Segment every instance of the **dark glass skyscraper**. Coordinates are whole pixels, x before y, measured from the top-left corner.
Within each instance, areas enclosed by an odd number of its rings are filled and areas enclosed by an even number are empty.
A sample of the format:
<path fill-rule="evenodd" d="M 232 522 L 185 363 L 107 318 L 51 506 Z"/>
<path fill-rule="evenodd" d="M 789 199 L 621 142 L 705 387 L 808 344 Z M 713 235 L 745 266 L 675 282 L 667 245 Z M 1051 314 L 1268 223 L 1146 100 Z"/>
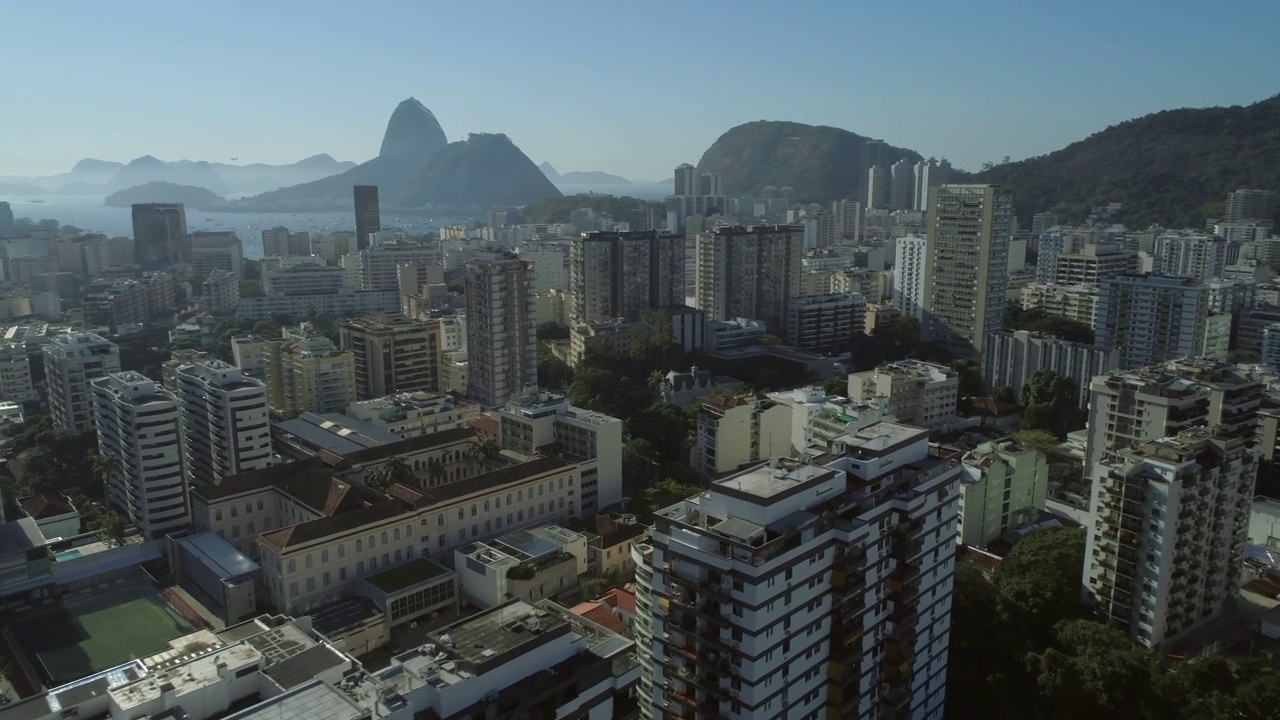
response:
<path fill-rule="evenodd" d="M 136 261 L 147 269 L 163 269 L 184 260 L 182 250 L 187 231 L 184 204 L 156 203 L 132 204 L 132 219 Z"/>
<path fill-rule="evenodd" d="M 357 250 L 363 250 L 370 245 L 369 235 L 380 230 L 380 214 L 378 190 L 378 186 L 369 186 L 357 185 L 353 187 L 357 246 Z"/>

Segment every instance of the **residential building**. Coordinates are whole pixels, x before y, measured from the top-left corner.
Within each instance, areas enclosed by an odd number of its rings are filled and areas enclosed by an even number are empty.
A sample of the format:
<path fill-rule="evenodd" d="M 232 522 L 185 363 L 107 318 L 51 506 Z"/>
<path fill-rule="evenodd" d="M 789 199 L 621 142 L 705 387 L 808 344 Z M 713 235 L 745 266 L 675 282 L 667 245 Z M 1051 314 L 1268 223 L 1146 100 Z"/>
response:
<path fill-rule="evenodd" d="M 384 396 L 350 403 L 345 410 L 346 415 L 384 429 L 403 439 L 422 436 L 445 430 L 465 427 L 480 416 L 480 406 L 449 394 L 417 391 Z"/>
<path fill-rule="evenodd" d="M 915 209 L 915 201 L 912 196 L 916 188 L 915 175 L 913 164 L 908 160 L 904 158 L 894 163 L 890 169 L 890 179 L 888 208 L 895 210 L 910 210 Z"/>
<path fill-rule="evenodd" d="M 1275 191 L 1254 189 L 1239 189 L 1228 194 L 1226 205 L 1226 220 L 1230 223 L 1237 223 L 1251 221 L 1274 221 L 1277 200 Z"/>
<path fill-rule="evenodd" d="M 883 165 L 877 164 L 868 169 L 866 179 L 866 200 L 868 208 L 875 209 L 888 207 L 890 196 L 890 179 L 888 169 Z"/>
<path fill-rule="evenodd" d="M 837 244 L 843 245 L 848 244 L 857 245 L 862 242 L 862 232 L 865 213 L 865 203 L 855 200 L 839 200 L 834 202 L 832 210 L 835 217 Z"/>
<path fill-rule="evenodd" d="M 398 268 L 405 264 L 426 266 L 438 264 L 439 250 L 426 244 L 403 242 L 374 245 L 360 249 L 357 253 L 343 257 L 342 266 L 347 271 L 349 283 L 367 291 L 396 291 L 400 294 L 406 294 L 399 281 Z M 418 288 L 412 288 L 415 294 Z"/>
<path fill-rule="evenodd" d="M 286 258 L 265 258 L 260 262 L 261 282 L 263 293 L 267 295 L 288 296 L 320 295 L 338 293 L 346 287 L 346 270 L 341 267 L 326 264 L 321 258 L 312 256 Z"/>
<path fill-rule="evenodd" d="M 95 281 L 86 285 L 83 292 L 81 305 L 87 322 L 114 328 L 132 324 L 141 324 L 172 320 L 176 311 L 175 293 L 172 277 L 165 272 L 153 272 L 138 277 Z"/>
<path fill-rule="evenodd" d="M 1257 304 L 1258 283 L 1254 277 L 1232 277 L 1216 278 L 1203 283 L 1207 289 L 1208 310 L 1211 314 L 1226 315 L 1236 314 Z"/>
<path fill-rule="evenodd" d="M 302 308 L 337 319 L 375 314 L 395 315 L 401 313 L 401 298 L 398 291 L 358 291 L 345 288 L 337 292 L 308 295 L 292 295 L 276 294 L 240 299 L 239 317 L 252 320 L 266 319 L 274 314 L 292 315 Z"/>
<path fill-rule="evenodd" d="M 885 364 L 875 369 L 851 374 L 848 381 L 848 398 L 863 403 L 877 403 L 900 422 L 933 430 L 947 429 L 955 420 L 959 385 L 959 374 L 949 367 L 917 360 L 904 360 Z"/>
<path fill-rule="evenodd" d="M 874 334 L 878 328 L 885 329 L 890 327 L 901 320 L 905 315 L 897 306 L 885 304 L 874 303 L 867 305 L 864 321 L 864 333 L 869 336 Z"/>
<path fill-rule="evenodd" d="M 850 347 L 855 337 L 863 333 L 867 303 L 864 297 L 857 293 L 829 293 L 792 298 L 788 308 L 786 327 L 788 345 L 807 350 L 832 353 L 844 352 Z"/>
<path fill-rule="evenodd" d="M 696 296 L 698 307 L 714 320 L 728 321 L 737 318 L 748 318 L 763 321 L 770 331 L 784 335 L 791 299 L 799 295 L 803 252 L 803 228 L 796 226 L 766 226 L 721 228 L 697 235 Z"/>
<path fill-rule="evenodd" d="M 965 454 L 961 462 L 962 474 L 960 480 L 959 522 L 957 528 L 957 540 L 960 545 L 981 548 L 1006 532 L 1036 520 L 1045 506 L 1049 470 L 1047 457 L 1037 450 L 1022 446 L 1012 440 L 983 442 Z"/>
<path fill-rule="evenodd" d="M 100 454 L 115 456 L 119 461 L 118 469 L 106 481 L 106 500 L 149 538 L 186 528 L 190 521 L 187 492 L 188 487 L 183 465 L 181 416 L 177 397 L 157 383 L 136 372 L 128 371 L 110 374 L 92 381 L 95 423 Z"/>
<path fill-rule="evenodd" d="M 1239 584 L 1250 509 L 1259 462 L 1258 452 L 1247 448 L 1248 438 L 1221 434 L 1214 428 L 1200 427 L 1109 453 L 1092 470 L 1091 517 L 1096 520 L 1089 524 L 1084 565 L 1085 595 L 1103 622 L 1126 632 L 1135 642 L 1149 649 L 1164 646 L 1216 617 L 1232 604 Z"/>
<path fill-rule="evenodd" d="M 923 335 L 942 343 L 960 354 L 981 353 L 986 337 L 991 333 L 1002 329 L 1008 276 L 1007 267 L 1008 245 L 1013 229 L 1013 199 L 999 187 L 992 185 L 942 185 L 932 191 L 928 217 L 929 229 L 925 262 Z"/>
<path fill-rule="evenodd" d="M 264 341 L 265 383 L 269 408 L 288 418 L 304 412 L 322 413 L 339 412 L 356 400 L 355 356 L 352 352 L 340 350 L 326 337 L 314 331 L 309 322 L 299 326 L 282 328 L 279 337 Z"/>
<path fill-rule="evenodd" d="M 533 243 L 524 243 L 518 249 L 519 258 L 533 263 L 535 293 L 539 295 L 549 294 L 553 290 L 566 290 L 570 288 L 570 258 L 572 241 L 542 241 Z"/>
<path fill-rule="evenodd" d="M 927 254 L 927 238 L 910 235 L 897 239 L 892 279 L 892 291 L 893 305 L 903 313 L 924 322 L 925 269 Z"/>
<path fill-rule="evenodd" d="M 669 371 L 658 391 L 662 401 L 685 407 L 702 398 L 717 392 L 736 394 L 744 385 L 742 381 L 726 376 L 718 376 L 709 370 L 693 366 L 687 371 Z"/>
<path fill-rule="evenodd" d="M 1191 427 L 1218 426 L 1224 434 L 1235 436 L 1254 436 L 1265 385 L 1261 374 L 1249 367 L 1202 359 L 1168 361 L 1159 365 L 1097 376 L 1090 384 L 1089 420 L 1084 465 L 1087 473 L 1110 452 L 1176 434 Z"/>
<path fill-rule="evenodd" d="M 369 316 L 344 320 L 340 326 L 340 345 L 343 351 L 352 353 L 354 360 L 356 399 L 365 400 L 403 392 L 434 391 L 439 387 L 439 355 L 441 351 L 439 325 L 401 317 Z"/>
<path fill-rule="evenodd" d="M 184 465 L 191 488 L 210 486 L 226 476 L 264 467 L 270 463 L 271 443 L 266 388 L 262 382 L 252 378 L 239 368 L 216 359 L 208 359 L 180 367 L 177 372 L 179 386 L 178 399 L 181 407 Z"/>
<path fill-rule="evenodd" d="M 1092 328 L 1096 327 L 1099 290 L 1098 286 L 1061 286 L 1050 284 L 1032 283 L 1023 288 L 1021 296 L 1021 304 L 1024 310 L 1039 309 L 1046 314 L 1055 315 L 1086 324 Z"/>
<path fill-rule="evenodd" d="M 467 313 L 468 397 L 486 408 L 499 406 L 524 389 L 537 384 L 537 366 L 536 307 L 532 283 L 532 266 L 509 253 L 491 253 L 467 262 L 465 270 Z"/>
<path fill-rule="evenodd" d="M 263 257 L 272 257 L 311 256 L 311 239 L 308 232 L 292 233 L 287 227 L 278 227 L 262 231 Z"/>
<path fill-rule="evenodd" d="M 1222 276 L 1228 261 L 1228 241 L 1210 234 L 1186 231 L 1182 232 L 1166 231 L 1157 239 L 1155 271 L 1162 275 L 1189 278 L 1202 282 Z"/>
<path fill-rule="evenodd" d="M 0 236 L 12 235 L 15 231 L 15 224 L 14 217 L 10 203 L 6 202 L 0 202 Z"/>
<path fill-rule="evenodd" d="M 94 411 L 91 381 L 121 371 L 119 347 L 95 334 L 82 332 L 50 336 L 50 342 L 43 348 L 47 390 L 52 423 L 59 429 L 77 432 L 94 429 Z"/>
<path fill-rule="evenodd" d="M 355 213 L 355 250 L 363 250 L 370 246 L 370 235 L 381 230 L 378 186 L 356 185 L 353 189 L 353 193 Z"/>
<path fill-rule="evenodd" d="M 230 338 L 233 360 L 233 364 L 250 377 L 265 381 L 267 368 L 266 341 L 257 335 L 243 335 Z"/>
<path fill-rule="evenodd" d="M 40 396 L 33 383 L 30 365 L 30 355 L 24 347 L 12 345 L 0 345 L 0 402 L 8 402 L 21 403 L 39 400 Z"/>
<path fill-rule="evenodd" d="M 191 267 L 197 275 L 203 276 L 216 269 L 229 272 L 238 279 L 244 277 L 243 258 L 243 250 L 240 238 L 233 232 L 193 232 L 188 239 Z"/>
<path fill-rule="evenodd" d="M 48 542 L 81 535 L 82 526 L 80 513 L 68 497 L 60 492 L 47 492 L 19 499 L 15 503 L 23 515 L 34 521 L 40 535 Z"/>
<path fill-rule="evenodd" d="M 1265 330 L 1269 326 L 1280 321 L 1280 306 L 1259 305 L 1240 311 L 1235 328 L 1235 341 L 1233 351 L 1240 360 L 1258 362 L 1261 357 Z"/>
<path fill-rule="evenodd" d="M 825 453 L 831 441 L 840 436 L 855 432 L 878 422 L 895 420 L 879 404 L 855 402 L 838 395 L 828 395 L 822 387 L 814 386 L 770 393 L 766 396 L 773 402 L 789 407 L 791 411 L 791 440 L 792 456 L 819 455 Z"/>
<path fill-rule="evenodd" d="M 137 263 L 145 268 L 163 270 L 184 261 L 183 243 L 188 233 L 184 206 L 180 203 L 149 203 L 131 205 L 134 244 Z"/>
<path fill-rule="evenodd" d="M 239 278 L 225 270 L 212 270 L 206 278 L 203 284 L 204 298 L 204 306 L 211 313 L 215 315 L 227 315 L 235 313 L 238 307 L 240 295 Z"/>
<path fill-rule="evenodd" d="M 1138 254 L 1117 243 L 1086 243 L 1078 251 L 1058 253 L 1054 260 L 1054 274 L 1049 282 L 1064 286 L 1087 285 L 1097 285 L 1105 278 L 1122 274 L 1138 272 Z"/>
<path fill-rule="evenodd" d="M 833 441 L 831 454 L 813 464 L 785 461 L 759 466 L 714 482 L 705 493 L 657 512 L 648 543 L 636 545 L 637 615 L 635 626 L 641 670 L 638 698 L 643 719 L 715 713 L 719 718 L 760 720 L 821 716 L 846 718 L 941 717 L 944 703 L 953 577 L 958 467 L 950 461 L 930 456 L 927 431 L 891 423 L 879 423 Z"/>
<path fill-rule="evenodd" d="M 1260 362 L 1273 370 L 1280 368 L 1280 322 L 1268 324 L 1263 330 L 1260 352 Z"/>
<path fill-rule="evenodd" d="M 1035 332 L 1019 331 L 991 333 L 984 350 L 983 365 L 986 387 L 992 391 L 1006 386 L 1012 389 L 1016 397 L 1021 397 L 1024 385 L 1037 371 L 1048 370 L 1074 382 L 1079 394 L 1079 407 L 1087 408 L 1090 395 L 1089 385 L 1093 377 L 1119 369 L 1119 350 L 1113 347 L 1077 343 Z"/>
<path fill-rule="evenodd" d="M 463 599 L 473 606 L 484 609 L 501 605 L 514 598 L 530 602 L 576 594 L 579 577 L 587 574 L 589 565 L 587 536 L 551 523 L 541 523 L 536 525 L 458 548 L 455 552 L 453 567 L 457 568 Z"/>
<path fill-rule="evenodd" d="M 571 241 L 569 259 L 569 285 L 572 297 L 573 318 L 575 322 L 605 321 L 619 318 L 636 322 L 646 310 L 683 306 L 685 301 L 684 282 L 685 269 L 684 236 L 664 232 L 637 231 L 633 232 L 585 232 Z"/>
<path fill-rule="evenodd" d="M 945 158 L 939 161 L 930 158 L 915 165 L 915 201 L 912 209 L 927 211 L 930 205 L 930 193 L 934 187 L 951 183 L 952 169 L 951 164 Z"/>
<path fill-rule="evenodd" d="M 1105 279 L 1100 286 L 1096 315 L 1095 344 L 1117 348 L 1120 352 L 1120 368 L 1131 368 L 1149 365 L 1166 360 L 1200 355 L 1204 342 L 1206 320 L 1208 316 L 1208 296 L 1204 286 L 1189 278 L 1144 274 L 1124 274 Z"/>
<path fill-rule="evenodd" d="M 702 402 L 697 414 L 696 444 L 692 464 L 695 469 L 709 477 L 719 477 L 748 465 L 791 454 L 791 408 L 786 405 L 749 395 L 728 396 L 713 395 Z"/>

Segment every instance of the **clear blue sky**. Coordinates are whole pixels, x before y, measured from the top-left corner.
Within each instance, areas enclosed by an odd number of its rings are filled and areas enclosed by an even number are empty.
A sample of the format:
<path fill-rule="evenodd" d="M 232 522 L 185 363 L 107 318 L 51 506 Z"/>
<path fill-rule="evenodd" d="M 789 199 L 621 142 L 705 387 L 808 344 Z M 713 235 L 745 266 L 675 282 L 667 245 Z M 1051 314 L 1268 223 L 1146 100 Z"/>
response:
<path fill-rule="evenodd" d="M 599 169 L 639 178 L 667 177 L 678 162 L 694 162 L 721 133 L 738 123 L 769 118 L 838 126 L 974 168 L 985 160 L 1043 154 L 1125 119 L 1166 108 L 1252 103 L 1280 91 L 1280 1 L 1006 0 L 874 2 L 854 0 L 770 2 L 570 0 L 233 2 L 229 3 L 2 1 L 0 63 L 5 69 L 0 115 L 0 175 L 60 172 L 84 156 L 123 161 L 145 154 L 172 159 L 290 162 L 320 152 L 360 162 L 376 154 L 388 115 L 400 100 L 414 95 L 435 113 L 451 141 L 474 131 L 505 132 L 536 162 L 548 160 L 561 171 Z"/>

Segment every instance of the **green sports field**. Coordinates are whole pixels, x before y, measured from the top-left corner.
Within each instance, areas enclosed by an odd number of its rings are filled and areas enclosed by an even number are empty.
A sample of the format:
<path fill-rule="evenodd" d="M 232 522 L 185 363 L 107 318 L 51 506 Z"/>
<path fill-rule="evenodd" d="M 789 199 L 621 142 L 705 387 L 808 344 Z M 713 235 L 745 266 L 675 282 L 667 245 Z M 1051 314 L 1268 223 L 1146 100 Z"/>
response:
<path fill-rule="evenodd" d="M 14 630 L 28 655 L 46 676 L 46 681 L 55 686 L 164 650 L 169 641 L 192 631 L 189 625 L 167 606 L 153 588 L 133 586 L 64 602 L 62 606 L 28 615 L 15 624 Z"/>

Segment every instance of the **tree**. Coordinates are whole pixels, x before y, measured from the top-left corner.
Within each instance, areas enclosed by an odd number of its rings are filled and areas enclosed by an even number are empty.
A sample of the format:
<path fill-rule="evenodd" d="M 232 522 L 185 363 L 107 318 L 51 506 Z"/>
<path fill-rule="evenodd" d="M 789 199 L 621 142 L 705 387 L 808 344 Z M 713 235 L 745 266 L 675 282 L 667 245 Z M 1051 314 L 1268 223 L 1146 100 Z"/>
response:
<path fill-rule="evenodd" d="M 122 468 L 122 464 L 120 459 L 117 455 L 110 453 L 103 453 L 95 456 L 92 465 L 94 475 L 102 485 L 104 489 L 110 485 L 111 481 L 115 478 Z"/>
<path fill-rule="evenodd" d="M 447 478 L 448 472 L 443 462 L 436 458 L 430 458 L 427 463 L 427 474 L 430 487 L 442 484 Z"/>
<path fill-rule="evenodd" d="M 1082 582 L 1085 542 L 1085 528 L 1047 528 L 1030 533 L 1019 541 L 1004 559 L 994 575 L 994 585 L 1021 610 L 1033 625 L 1045 631 L 1059 621 L 1081 617 L 1083 610 L 1079 595 Z"/>
<path fill-rule="evenodd" d="M 632 380 L 613 371 L 598 367 L 585 367 L 576 373 L 568 391 L 572 404 L 625 420 L 633 416 L 649 404 L 652 393 L 647 388 Z"/>
<path fill-rule="evenodd" d="M 833 395 L 843 397 L 849 395 L 848 380 L 844 375 L 827 379 L 823 384 L 823 390 L 829 396 Z"/>
<path fill-rule="evenodd" d="M 545 388 L 553 390 L 564 390 L 572 381 L 574 374 L 572 368 L 558 357 L 548 354 L 541 359 L 538 365 L 538 376 L 539 386 Z"/>
<path fill-rule="evenodd" d="M 962 358 L 951 363 L 951 368 L 956 371 L 959 377 L 959 386 L 958 393 L 961 398 L 981 396 L 984 391 L 985 383 L 983 378 L 981 361 L 970 358 Z"/>
<path fill-rule="evenodd" d="M 1018 405 L 1018 397 L 1011 386 L 1003 386 L 993 391 L 992 398 L 998 401 L 1009 403 L 1014 405 Z"/>
<path fill-rule="evenodd" d="M 478 435 L 475 440 L 467 450 L 467 458 L 483 468 L 487 468 L 489 463 L 497 459 L 500 455 L 501 449 L 494 438 L 488 435 Z"/>
<path fill-rule="evenodd" d="M 570 328 L 566 325 L 560 324 L 553 321 L 548 321 L 538 325 L 536 330 L 538 341 L 561 340 L 567 340 L 570 336 Z"/>
<path fill-rule="evenodd" d="M 647 385 L 650 389 L 656 392 L 660 391 L 666 380 L 667 373 L 656 369 L 649 374 Z"/>
<path fill-rule="evenodd" d="M 655 460 L 662 462 L 670 462 L 679 460 L 684 457 L 684 445 L 691 430 L 688 416 L 681 407 L 666 402 L 658 402 L 632 416 L 628 423 L 629 432 L 633 438 L 646 440 L 655 451 Z"/>
<path fill-rule="evenodd" d="M 704 488 L 700 485 L 681 483 L 674 479 L 668 478 L 660 481 L 642 497 L 634 500 L 629 510 L 643 522 L 651 521 L 653 513 L 688 498 L 703 492 Z"/>
<path fill-rule="evenodd" d="M 1060 454 L 1058 449 L 1062 443 L 1059 439 L 1050 432 L 1043 430 L 1021 430 L 1013 433 L 1013 438 L 1022 446 L 1038 451 L 1047 459 L 1055 458 Z"/>
<path fill-rule="evenodd" d="M 1078 408 L 1078 395 L 1076 385 L 1071 379 L 1058 375 L 1050 370 L 1040 370 L 1033 374 L 1023 387 L 1022 400 L 1023 413 L 1020 425 L 1020 430 L 1045 430 L 1063 440 L 1068 433 L 1084 426 L 1085 422 L 1084 413 Z"/>
<path fill-rule="evenodd" d="M 120 543 L 124 541 L 125 530 L 127 525 L 125 519 L 120 515 L 113 511 L 108 511 L 100 516 L 97 529 L 105 535 Z"/>
<path fill-rule="evenodd" d="M 364 478 L 364 484 L 370 488 L 379 491 L 385 491 L 389 485 L 387 472 L 381 468 L 376 468 L 366 472 Z"/>
<path fill-rule="evenodd" d="M 398 483 L 403 484 L 409 484 L 413 477 L 413 473 L 402 456 L 392 456 L 381 468 L 381 475 L 382 489 Z"/>

